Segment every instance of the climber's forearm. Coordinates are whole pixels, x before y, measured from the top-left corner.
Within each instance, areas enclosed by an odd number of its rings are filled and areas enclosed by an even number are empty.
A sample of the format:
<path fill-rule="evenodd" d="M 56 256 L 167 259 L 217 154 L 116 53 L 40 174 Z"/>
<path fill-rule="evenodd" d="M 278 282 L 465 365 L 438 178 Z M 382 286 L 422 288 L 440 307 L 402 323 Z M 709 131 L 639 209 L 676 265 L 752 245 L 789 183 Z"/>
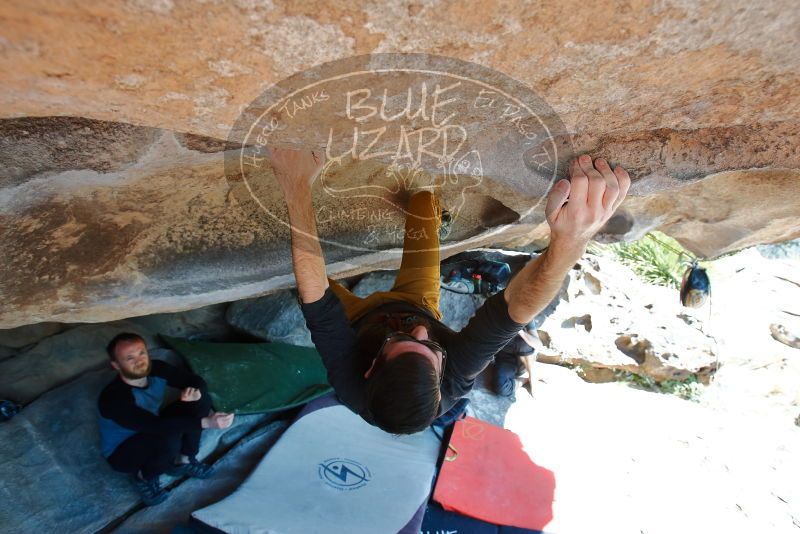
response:
<path fill-rule="evenodd" d="M 579 243 L 551 243 L 547 250 L 531 261 L 511 280 L 504 292 L 510 318 L 518 323 L 527 324 L 547 306 L 557 295 L 570 268 L 578 261 L 585 250 L 585 244 Z"/>
<path fill-rule="evenodd" d="M 287 200 L 287 204 L 291 229 L 291 244 L 293 268 L 301 301 L 305 303 L 315 302 L 321 298 L 328 286 L 324 259 L 318 236 L 312 200 L 310 187 L 301 187 L 294 190 Z"/>

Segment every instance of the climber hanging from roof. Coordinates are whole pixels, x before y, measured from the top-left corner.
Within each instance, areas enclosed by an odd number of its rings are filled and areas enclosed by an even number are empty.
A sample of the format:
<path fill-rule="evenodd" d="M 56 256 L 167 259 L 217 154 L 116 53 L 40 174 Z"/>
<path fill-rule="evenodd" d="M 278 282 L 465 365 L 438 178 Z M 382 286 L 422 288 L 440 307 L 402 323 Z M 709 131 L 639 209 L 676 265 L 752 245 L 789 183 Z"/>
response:
<path fill-rule="evenodd" d="M 328 371 L 328 378 L 342 403 L 374 425 L 390 433 L 403 434 L 423 430 L 471 390 L 476 378 L 502 348 L 555 297 L 568 271 L 582 255 L 590 239 L 604 225 L 624 199 L 631 183 L 628 173 L 618 165 L 613 170 L 605 160 L 584 155 L 570 163 L 570 180 L 561 179 L 550 190 L 545 210 L 551 233 L 549 249 L 531 261 L 511 280 L 505 290 L 488 299 L 458 334 L 440 323 L 439 297 L 440 283 L 439 230 L 443 214 L 437 198 L 429 191 L 415 193 L 408 202 L 403 255 L 399 273 L 391 290 L 359 298 L 327 276 L 312 204 L 312 185 L 323 165 L 323 152 L 275 148 L 271 152 L 271 164 L 286 199 L 291 229 L 293 267 L 303 312 L 314 343 Z"/>

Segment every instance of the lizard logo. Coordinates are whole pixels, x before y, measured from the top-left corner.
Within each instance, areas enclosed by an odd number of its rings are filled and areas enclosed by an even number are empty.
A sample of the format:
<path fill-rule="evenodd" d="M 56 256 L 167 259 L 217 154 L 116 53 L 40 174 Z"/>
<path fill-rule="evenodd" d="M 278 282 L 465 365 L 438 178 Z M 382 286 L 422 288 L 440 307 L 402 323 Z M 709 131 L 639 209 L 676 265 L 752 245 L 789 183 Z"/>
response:
<path fill-rule="evenodd" d="M 451 217 L 456 232 L 452 239 L 463 242 L 473 232 L 484 241 L 509 223 L 529 221 L 560 173 L 565 174 L 563 163 L 570 153 L 564 142 L 566 130 L 554 112 L 530 88 L 497 71 L 457 59 L 423 54 L 370 54 L 326 63 L 296 74 L 271 87 L 245 109 L 232 129 L 225 157 L 225 174 L 239 203 L 289 226 L 281 191 L 270 171 L 269 146 L 286 146 L 310 149 L 325 155 L 325 163 L 314 183 L 314 206 L 320 241 L 353 250 L 368 252 L 390 250 L 402 242 L 407 201 L 416 191 L 433 191 Z"/>

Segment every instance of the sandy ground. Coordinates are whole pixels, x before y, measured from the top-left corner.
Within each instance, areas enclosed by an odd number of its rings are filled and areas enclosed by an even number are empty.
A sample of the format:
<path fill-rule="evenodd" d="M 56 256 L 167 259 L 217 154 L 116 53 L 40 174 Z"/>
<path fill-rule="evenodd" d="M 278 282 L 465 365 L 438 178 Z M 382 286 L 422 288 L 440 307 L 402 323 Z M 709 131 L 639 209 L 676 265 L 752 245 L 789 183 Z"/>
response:
<path fill-rule="evenodd" d="M 561 533 L 796 533 L 800 532 L 800 428 L 793 422 L 800 412 L 800 351 L 771 339 L 768 323 L 786 315 L 781 310 L 800 312 L 800 288 L 775 276 L 800 279 L 799 260 L 765 260 L 754 249 L 715 262 L 712 272 L 712 304 L 696 314 L 707 319 L 710 331 L 717 339 L 722 368 L 697 402 L 631 388 L 622 383 L 586 384 L 569 369 L 539 363 L 534 366 L 534 397 L 520 388 L 505 417 L 504 426 L 518 434 L 534 463 L 553 471 L 556 483 L 552 520 L 546 531 Z"/>

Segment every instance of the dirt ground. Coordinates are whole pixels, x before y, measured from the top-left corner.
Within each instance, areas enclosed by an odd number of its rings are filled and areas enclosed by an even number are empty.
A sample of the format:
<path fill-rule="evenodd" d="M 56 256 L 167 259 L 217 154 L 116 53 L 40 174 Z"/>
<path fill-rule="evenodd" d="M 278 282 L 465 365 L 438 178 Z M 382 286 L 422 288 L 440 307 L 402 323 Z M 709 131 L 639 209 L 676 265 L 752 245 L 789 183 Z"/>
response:
<path fill-rule="evenodd" d="M 765 260 L 753 249 L 715 262 L 711 270 L 712 304 L 698 311 L 715 338 L 722 368 L 696 402 L 633 388 L 623 383 L 593 384 L 584 382 L 570 369 L 539 363 L 534 366 L 533 398 L 520 388 L 504 417 L 504 426 L 518 434 L 534 463 L 553 471 L 556 483 L 552 521 L 547 527 L 547 532 L 572 533 L 785 533 L 800 532 L 800 428 L 794 423 L 800 412 L 800 351 L 773 340 L 768 325 L 800 312 L 800 287 L 790 281 L 800 281 L 800 260 Z"/>

